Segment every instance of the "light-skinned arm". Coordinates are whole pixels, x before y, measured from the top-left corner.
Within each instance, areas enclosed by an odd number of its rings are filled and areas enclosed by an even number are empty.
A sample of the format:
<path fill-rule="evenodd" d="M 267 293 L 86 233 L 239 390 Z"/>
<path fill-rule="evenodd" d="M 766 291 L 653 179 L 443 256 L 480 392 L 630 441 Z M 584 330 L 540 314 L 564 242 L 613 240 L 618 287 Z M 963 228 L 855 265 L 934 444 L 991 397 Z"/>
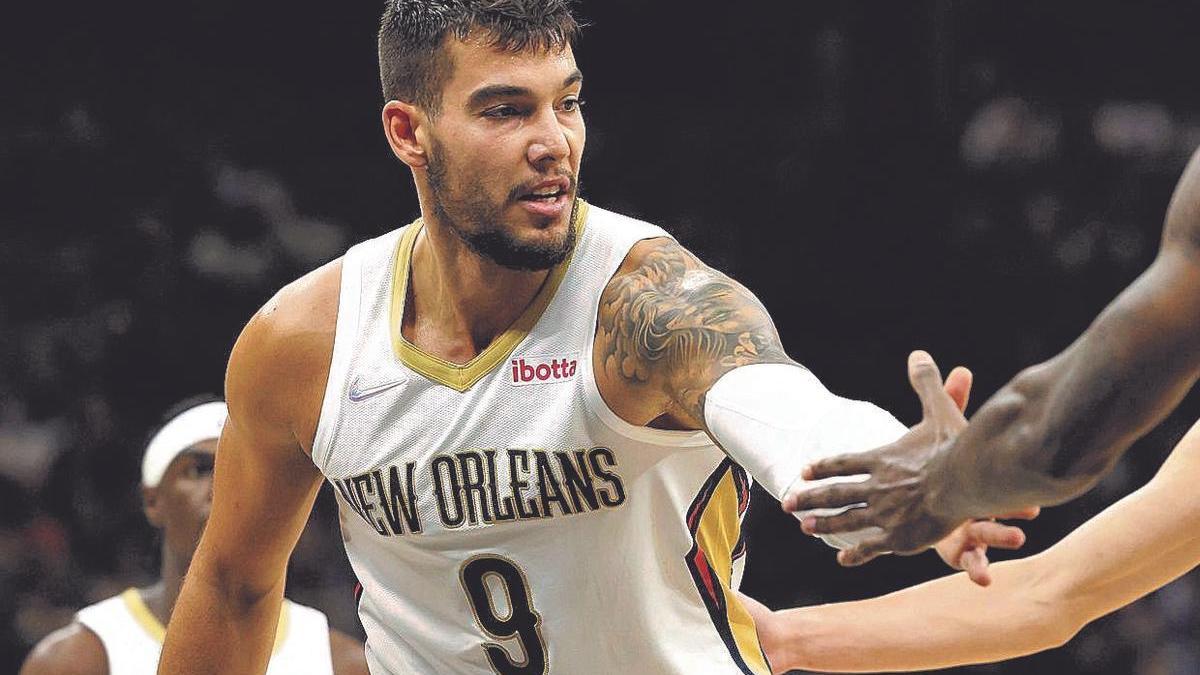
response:
<path fill-rule="evenodd" d="M 1046 551 L 1030 558 L 991 565 L 993 584 L 981 589 L 960 573 L 874 599 L 765 613 L 760 606 L 755 616 L 763 646 L 776 672 L 798 669 L 838 672 L 867 672 L 923 670 L 1005 660 L 1063 645 L 1089 622 L 1125 606 L 1186 573 L 1200 563 L 1200 500 L 1194 485 L 1200 473 L 1200 423 L 1185 436 L 1156 476 L 1145 486 L 1093 518 Z"/>
<path fill-rule="evenodd" d="M 287 561 L 307 521 L 322 477 L 307 455 L 315 428 L 330 356 L 340 265 L 334 263 L 318 270 L 284 289 L 251 319 L 233 349 L 226 379 L 226 398 L 230 412 L 216 454 L 212 512 L 169 624 L 158 672 L 173 675 L 245 675 L 263 673 L 270 656 L 283 595 Z"/>

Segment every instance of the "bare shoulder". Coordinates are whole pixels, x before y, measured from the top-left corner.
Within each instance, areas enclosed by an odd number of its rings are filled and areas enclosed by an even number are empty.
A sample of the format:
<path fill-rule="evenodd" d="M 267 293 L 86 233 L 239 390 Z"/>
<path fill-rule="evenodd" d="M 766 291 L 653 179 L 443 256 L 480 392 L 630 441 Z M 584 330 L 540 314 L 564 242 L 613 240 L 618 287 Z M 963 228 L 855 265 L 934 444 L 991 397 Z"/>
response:
<path fill-rule="evenodd" d="M 330 643 L 334 675 L 369 675 L 363 643 L 337 630 L 330 628 Z"/>
<path fill-rule="evenodd" d="M 39 642 L 28 656 L 20 671 L 20 675 L 108 675 L 109 671 L 106 652 L 98 636 L 80 623 L 75 622 L 48 635 Z"/>
<path fill-rule="evenodd" d="M 341 280 L 341 257 L 305 275 L 281 289 L 251 318 L 239 341 L 246 340 L 252 346 L 288 347 L 303 350 L 318 348 L 330 351 L 336 326 Z M 273 348 L 270 354 L 285 358 L 291 355 L 289 349 L 281 353 Z"/>
<path fill-rule="evenodd" d="M 600 391 L 616 413 L 633 424 L 645 424 L 666 414 L 680 428 L 702 429 L 702 397 L 719 376 L 733 368 L 757 362 L 789 362 L 768 312 L 750 291 L 728 276 L 708 266 L 671 238 L 655 238 L 636 243 L 601 295 L 593 357 Z"/>
<path fill-rule="evenodd" d="M 327 377 L 336 329 L 341 279 L 341 258 L 307 274 L 283 288 L 257 311 L 244 328 L 233 349 L 226 377 L 226 395 L 234 417 L 239 409 L 252 410 L 259 420 L 292 430 L 298 438 L 309 437 L 315 429 Z"/>

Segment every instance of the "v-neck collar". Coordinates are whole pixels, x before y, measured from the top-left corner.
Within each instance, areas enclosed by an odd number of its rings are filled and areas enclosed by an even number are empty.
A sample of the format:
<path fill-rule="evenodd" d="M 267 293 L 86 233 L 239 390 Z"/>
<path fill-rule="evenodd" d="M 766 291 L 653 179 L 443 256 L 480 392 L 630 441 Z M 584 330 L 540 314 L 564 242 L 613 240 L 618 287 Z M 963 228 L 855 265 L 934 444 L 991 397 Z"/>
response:
<path fill-rule="evenodd" d="M 390 314 L 391 334 L 394 353 L 405 366 L 431 380 L 460 392 L 465 392 L 486 375 L 506 360 L 537 323 L 552 300 L 565 275 L 574 256 L 575 249 L 561 262 L 553 268 L 537 294 L 518 318 L 477 355 L 465 364 L 456 364 L 426 352 L 407 340 L 402 333 L 403 317 L 408 291 L 412 254 L 416 239 L 425 225 L 419 219 L 406 229 L 397 246 L 392 287 Z M 589 207 L 583 200 L 579 200 L 572 223 L 576 237 L 576 250 L 581 241 Z"/>

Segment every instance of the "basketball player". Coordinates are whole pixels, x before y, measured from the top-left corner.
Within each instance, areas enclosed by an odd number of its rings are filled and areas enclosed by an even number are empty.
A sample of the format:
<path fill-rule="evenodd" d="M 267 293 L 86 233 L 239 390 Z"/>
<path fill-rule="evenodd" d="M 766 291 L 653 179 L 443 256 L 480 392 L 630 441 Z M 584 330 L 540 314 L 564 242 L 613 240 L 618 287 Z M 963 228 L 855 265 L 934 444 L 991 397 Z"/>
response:
<path fill-rule="evenodd" d="M 414 176 L 422 218 L 368 242 L 285 288 L 251 319 L 232 351 L 226 383 L 230 412 L 217 460 L 213 511 L 168 631 L 160 673 L 261 673 L 275 631 L 286 563 L 323 479 L 336 488 L 347 554 L 363 588 L 360 605 L 372 673 L 768 673 L 753 622 L 736 595 L 744 553 L 740 530 L 751 474 L 778 498 L 811 457 L 878 445 L 904 434 L 903 426 L 876 406 L 835 396 L 785 354 L 767 311 L 748 290 L 697 260 L 659 228 L 580 201 L 578 179 L 585 139 L 579 71 L 571 47 L 578 28 L 565 0 L 391 0 L 379 36 L 383 126 L 390 148 Z M 994 523 L 979 523 L 982 540 L 1009 543 L 1019 533 Z"/>
<path fill-rule="evenodd" d="M 1200 474 L 1200 426 L 1198 422 L 1183 438 L 1154 478 L 1146 485 L 1098 515 L 1041 554 L 989 567 L 992 587 L 986 591 L 963 575 L 950 576 L 874 599 L 773 612 L 746 597 L 744 601 L 755 620 L 763 646 L 776 673 L 799 669 L 827 672 L 869 672 L 924 670 L 1004 660 L 1063 645 L 1089 622 L 1125 606 L 1172 581 L 1200 564 L 1200 500 L 1195 498 L 1195 477 Z"/>
<path fill-rule="evenodd" d="M 967 425 L 953 402 L 938 391 L 940 380 L 935 362 L 923 351 L 913 354 L 914 385 L 923 405 L 924 419 L 901 439 L 876 451 L 824 459 L 805 470 L 809 480 L 870 473 L 869 480 L 796 490 L 783 501 L 788 511 L 867 505 L 832 517 L 806 516 L 802 524 L 809 533 L 834 533 L 878 526 L 881 530 L 838 555 L 844 565 L 859 565 L 887 551 L 910 553 L 921 551 L 967 518 L 1009 510 L 1015 506 L 1059 504 L 1087 491 L 1106 474 L 1130 445 L 1159 422 L 1178 404 L 1200 375 L 1200 152 L 1196 153 L 1182 176 L 1168 210 L 1159 253 L 1151 266 L 1105 310 L 1078 340 L 1055 358 L 1023 371 L 986 403 Z"/>
<path fill-rule="evenodd" d="M 214 401 L 177 407 L 167 415 L 165 424 L 153 435 L 145 450 L 142 466 L 142 491 L 147 519 L 162 532 L 160 582 L 145 588 L 132 588 L 119 595 L 78 611 L 73 623 L 41 640 L 20 671 L 22 675 L 147 675 L 156 672 L 164 633 L 210 509 L 214 454 L 226 415 L 225 403 Z M 317 610 L 284 600 L 279 627 L 272 643 L 269 673 L 282 675 L 367 674 L 363 645 L 348 636 L 329 627 L 325 615 Z"/>

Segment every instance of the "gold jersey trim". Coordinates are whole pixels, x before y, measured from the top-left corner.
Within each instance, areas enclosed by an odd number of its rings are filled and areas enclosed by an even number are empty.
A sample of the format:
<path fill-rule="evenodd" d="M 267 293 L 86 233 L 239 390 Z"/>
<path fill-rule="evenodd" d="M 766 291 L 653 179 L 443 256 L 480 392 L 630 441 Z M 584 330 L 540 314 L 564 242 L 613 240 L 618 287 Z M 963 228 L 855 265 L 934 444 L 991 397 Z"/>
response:
<path fill-rule="evenodd" d="M 154 615 L 144 601 L 136 588 L 130 588 L 122 593 L 121 598 L 130 614 L 138 625 L 155 641 L 161 645 L 165 641 L 166 629 Z M 285 600 L 282 604 L 273 648 L 272 655 L 277 653 L 286 640 L 290 626 L 290 611 L 289 603 Z"/>
<path fill-rule="evenodd" d="M 476 356 L 465 364 L 456 364 L 428 353 L 407 340 L 402 334 L 403 314 L 407 297 L 412 254 L 417 238 L 425 225 L 419 218 L 406 229 L 397 246 L 393 277 L 389 320 L 394 353 L 405 366 L 431 380 L 460 392 L 464 392 L 506 360 L 537 323 L 552 300 L 565 275 L 574 256 L 575 249 L 552 270 L 534 298 L 519 317 Z M 580 199 L 577 203 L 571 226 L 575 228 L 577 251 L 587 219 L 589 205 Z"/>

